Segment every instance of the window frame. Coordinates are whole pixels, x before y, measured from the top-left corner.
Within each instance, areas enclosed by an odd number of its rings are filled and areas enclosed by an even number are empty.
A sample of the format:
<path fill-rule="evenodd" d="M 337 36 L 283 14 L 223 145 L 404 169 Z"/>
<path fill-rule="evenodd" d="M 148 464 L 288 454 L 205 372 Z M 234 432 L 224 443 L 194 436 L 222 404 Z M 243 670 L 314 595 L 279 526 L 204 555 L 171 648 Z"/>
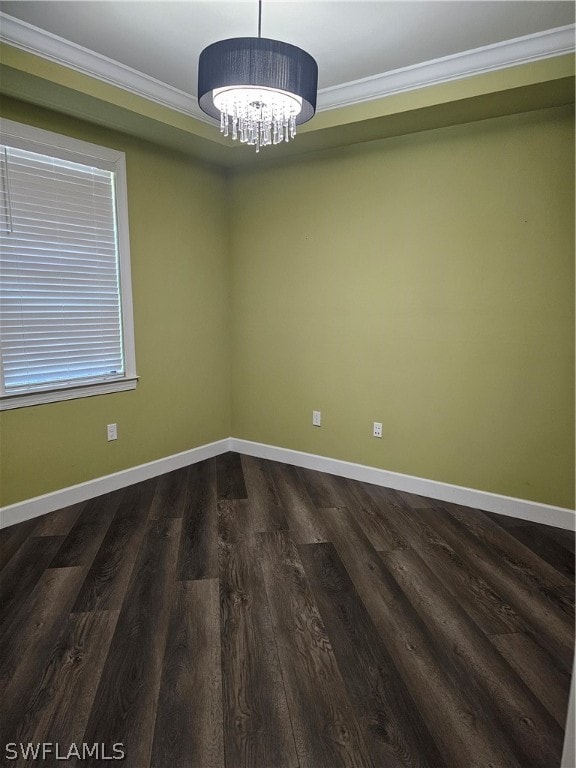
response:
<path fill-rule="evenodd" d="M 115 191 L 119 286 L 119 296 L 121 312 L 121 326 L 124 361 L 124 376 L 104 380 L 69 383 L 60 385 L 46 384 L 26 392 L 7 393 L 4 388 L 4 380 L 2 368 L 2 356 L 0 348 L 0 411 L 5 410 L 135 389 L 138 381 L 136 369 L 130 257 L 127 182 L 125 152 L 101 146 L 2 118 L 0 118 L 0 142 L 13 147 L 104 169 L 113 173 Z"/>

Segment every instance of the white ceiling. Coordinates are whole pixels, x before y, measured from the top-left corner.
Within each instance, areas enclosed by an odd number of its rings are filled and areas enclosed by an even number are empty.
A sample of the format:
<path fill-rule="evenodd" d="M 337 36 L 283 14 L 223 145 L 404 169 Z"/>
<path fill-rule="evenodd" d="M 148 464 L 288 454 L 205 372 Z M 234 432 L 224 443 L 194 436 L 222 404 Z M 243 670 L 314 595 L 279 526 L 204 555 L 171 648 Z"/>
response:
<path fill-rule="evenodd" d="M 480 0 L 402 0 L 398 2 L 327 0 L 293 1 L 263 0 L 262 36 L 283 40 L 302 47 L 315 57 L 319 66 L 319 87 L 323 89 L 500 42 L 553 29 L 574 23 L 575 5 L 571 0 L 498 0 L 487 2 Z M 224 0 L 144 2 L 133 0 L 127 2 L 70 0 L 63 2 L 19 0 L 0 2 L 0 11 L 151 77 L 188 94 L 196 95 L 197 57 L 205 46 L 217 40 L 237 36 L 256 36 L 258 11 L 257 0 Z"/>

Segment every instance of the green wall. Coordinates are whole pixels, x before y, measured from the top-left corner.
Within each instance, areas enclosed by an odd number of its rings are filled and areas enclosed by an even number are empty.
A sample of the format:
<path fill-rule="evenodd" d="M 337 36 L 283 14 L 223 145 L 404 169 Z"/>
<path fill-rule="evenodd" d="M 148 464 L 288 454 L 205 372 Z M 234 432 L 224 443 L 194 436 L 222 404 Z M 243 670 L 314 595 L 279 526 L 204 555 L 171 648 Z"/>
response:
<path fill-rule="evenodd" d="M 1 414 L 2 505 L 19 501 L 198 446 L 230 435 L 229 294 L 226 189 L 224 177 L 180 154 L 76 120 L 4 99 L 2 113 L 4 117 L 126 151 L 137 372 L 142 379 L 133 391 L 6 411 Z M 106 423 L 118 423 L 118 441 L 107 443 Z"/>
<path fill-rule="evenodd" d="M 571 109 L 550 109 L 401 137 L 310 155 L 286 165 L 226 177 L 184 155 L 77 120 L 5 99 L 3 116 L 126 151 L 127 161 L 137 364 L 141 379 L 136 391 L 8 411 L 1 414 L 2 505 L 19 501 L 232 435 L 437 480 L 562 506 L 574 506 L 574 237 L 573 121 Z M 105 424 L 118 423 L 119 441 L 106 442 Z M 371 423 L 383 421 L 384 439 L 371 438 Z M 322 410 L 323 427 L 311 427 L 311 410 Z"/>
<path fill-rule="evenodd" d="M 560 108 L 495 119 L 396 138 L 304 158 L 299 164 L 236 176 L 232 183 L 231 214 L 232 262 L 232 432 L 234 436 L 512 496 L 569 507 L 574 504 L 574 178 L 572 109 Z M 371 437 L 372 421 L 383 421 L 383 440 Z M 322 410 L 323 427 L 311 427 L 311 410 Z"/>

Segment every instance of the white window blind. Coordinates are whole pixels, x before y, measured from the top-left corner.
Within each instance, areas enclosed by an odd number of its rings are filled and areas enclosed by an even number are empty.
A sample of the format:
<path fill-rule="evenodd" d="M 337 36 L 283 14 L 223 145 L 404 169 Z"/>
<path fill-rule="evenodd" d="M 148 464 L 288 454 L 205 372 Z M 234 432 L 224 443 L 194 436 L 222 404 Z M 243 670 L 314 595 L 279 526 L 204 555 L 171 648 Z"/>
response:
<path fill-rule="evenodd" d="M 12 395 L 41 392 L 113 382 L 127 378 L 123 315 L 121 267 L 119 252 L 115 172 L 89 161 L 85 163 L 5 143 L 0 144 L 0 177 L 2 184 L 0 203 L 0 323 L 2 396 L 7 399 Z"/>

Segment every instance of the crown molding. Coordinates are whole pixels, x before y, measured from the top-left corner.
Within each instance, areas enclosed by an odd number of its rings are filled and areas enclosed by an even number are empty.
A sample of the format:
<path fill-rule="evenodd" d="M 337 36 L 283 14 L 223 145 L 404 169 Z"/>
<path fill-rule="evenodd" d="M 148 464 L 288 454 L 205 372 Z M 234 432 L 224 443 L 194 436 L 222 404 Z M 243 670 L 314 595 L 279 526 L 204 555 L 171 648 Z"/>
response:
<path fill-rule="evenodd" d="M 459 53 L 323 89 L 318 92 L 317 110 L 323 111 L 377 99 L 397 93 L 414 90 L 544 59 L 551 58 L 575 52 L 575 25 L 573 24 Z"/>
<path fill-rule="evenodd" d="M 575 52 L 575 24 L 538 33 L 482 47 L 319 90 L 317 105 L 318 111 L 326 111 L 381 98 L 393 94 L 414 90 L 544 59 Z M 200 109 L 194 96 L 102 55 L 1 12 L 0 41 L 53 62 L 90 76 L 209 124 L 214 124 Z"/>
<path fill-rule="evenodd" d="M 166 107 L 170 108 L 206 123 L 214 124 L 200 109 L 194 96 L 100 54 L 8 15 L 0 11 L 0 41 L 32 54 L 90 76 Z"/>

